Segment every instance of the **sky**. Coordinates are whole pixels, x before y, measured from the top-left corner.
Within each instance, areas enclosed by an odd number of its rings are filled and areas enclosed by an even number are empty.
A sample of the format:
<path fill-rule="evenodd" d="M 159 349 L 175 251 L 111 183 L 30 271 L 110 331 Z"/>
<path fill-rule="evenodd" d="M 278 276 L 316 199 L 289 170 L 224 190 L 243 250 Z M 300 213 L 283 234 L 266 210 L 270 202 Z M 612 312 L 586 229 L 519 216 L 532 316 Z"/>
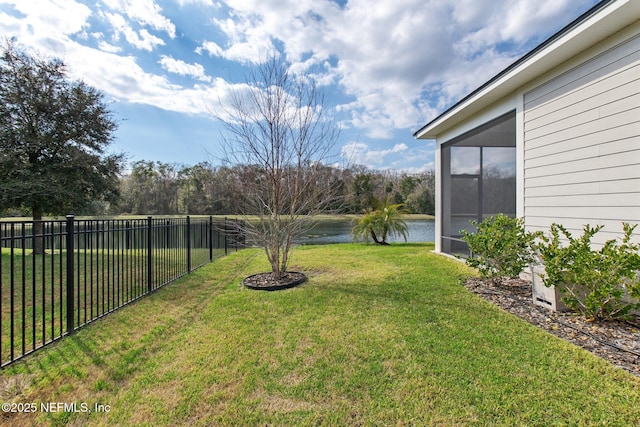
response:
<path fill-rule="evenodd" d="M 216 164 L 221 160 L 221 125 L 215 118 L 230 94 L 247 81 L 247 73 L 274 51 L 291 64 L 291 71 L 313 76 L 332 101 L 325 106 L 342 130 L 334 155 L 343 163 L 358 164 L 379 170 L 392 169 L 414 174 L 434 168 L 435 142 L 414 139 L 412 133 L 596 4 L 596 0 L 167 0 L 0 0 L 0 36 L 15 37 L 20 45 L 35 55 L 60 58 L 67 64 L 70 78 L 79 79 L 100 90 L 119 124 L 111 150 L 126 153 L 129 161 L 150 160 L 189 166 L 206 160 Z"/>

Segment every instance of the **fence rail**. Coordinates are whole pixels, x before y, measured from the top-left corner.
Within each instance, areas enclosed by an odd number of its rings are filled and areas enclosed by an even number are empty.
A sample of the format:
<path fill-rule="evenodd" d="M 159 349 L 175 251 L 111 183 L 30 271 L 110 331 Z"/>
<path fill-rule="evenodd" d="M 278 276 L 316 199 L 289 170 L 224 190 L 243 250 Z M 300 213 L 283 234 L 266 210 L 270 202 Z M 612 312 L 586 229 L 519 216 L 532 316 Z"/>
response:
<path fill-rule="evenodd" d="M 136 300 L 217 258 L 245 246 L 242 223 L 235 221 L 185 217 L 179 218 L 113 219 L 77 219 L 71 215 L 64 220 L 0 222 L 0 366 L 5 366 Z"/>

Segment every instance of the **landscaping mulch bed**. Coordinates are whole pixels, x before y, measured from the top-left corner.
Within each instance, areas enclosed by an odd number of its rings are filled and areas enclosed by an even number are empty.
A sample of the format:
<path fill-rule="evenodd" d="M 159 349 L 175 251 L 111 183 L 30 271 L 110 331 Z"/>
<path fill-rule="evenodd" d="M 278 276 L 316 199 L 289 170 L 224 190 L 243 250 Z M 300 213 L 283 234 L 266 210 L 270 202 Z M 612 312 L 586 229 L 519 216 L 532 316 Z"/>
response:
<path fill-rule="evenodd" d="M 275 279 L 271 273 L 261 273 L 250 276 L 244 279 L 243 283 L 245 287 L 256 290 L 263 290 L 270 291 L 288 289 L 299 285 L 305 282 L 307 278 L 303 273 L 297 272 L 285 272 L 280 279 Z"/>
<path fill-rule="evenodd" d="M 470 278 L 465 283 L 466 288 L 507 311 L 557 336 L 583 348 L 621 368 L 635 375 L 640 377 L 640 318 L 636 317 L 629 321 L 589 322 L 582 316 L 573 313 L 557 312 L 533 304 L 531 282 L 518 279 L 505 279 L 495 286 L 490 280 L 479 278 Z"/>

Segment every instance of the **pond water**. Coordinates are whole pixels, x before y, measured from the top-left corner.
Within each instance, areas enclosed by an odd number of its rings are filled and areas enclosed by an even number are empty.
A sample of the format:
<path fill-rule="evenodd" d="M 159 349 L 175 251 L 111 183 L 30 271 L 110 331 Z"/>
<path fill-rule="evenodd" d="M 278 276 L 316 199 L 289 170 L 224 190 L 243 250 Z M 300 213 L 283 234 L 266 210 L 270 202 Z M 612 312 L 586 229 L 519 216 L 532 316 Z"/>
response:
<path fill-rule="evenodd" d="M 296 243 L 301 244 L 320 244 L 343 243 L 348 243 L 353 241 L 350 233 L 353 223 L 349 220 L 337 220 L 333 221 L 320 221 L 312 230 L 296 239 Z M 417 243 L 418 242 L 433 242 L 435 238 L 435 224 L 433 220 L 408 220 L 406 223 L 408 227 L 407 242 Z M 389 242 L 404 242 L 403 237 L 394 237 L 386 239 Z"/>

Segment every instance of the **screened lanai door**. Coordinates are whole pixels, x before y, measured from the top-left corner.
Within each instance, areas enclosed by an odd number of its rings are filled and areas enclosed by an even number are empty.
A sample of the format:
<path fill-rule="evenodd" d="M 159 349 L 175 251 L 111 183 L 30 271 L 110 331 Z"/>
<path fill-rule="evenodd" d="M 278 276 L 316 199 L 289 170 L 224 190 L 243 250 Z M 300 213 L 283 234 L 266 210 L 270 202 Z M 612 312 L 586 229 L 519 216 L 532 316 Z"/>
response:
<path fill-rule="evenodd" d="M 516 151 L 515 112 L 510 112 L 454 139 L 443 144 L 441 151 L 442 178 L 441 182 L 442 246 L 442 252 L 469 256 L 468 246 L 461 239 L 461 230 L 475 231 L 475 227 L 471 223 L 472 219 L 479 222 L 487 217 L 501 213 L 511 216 L 516 215 Z"/>

